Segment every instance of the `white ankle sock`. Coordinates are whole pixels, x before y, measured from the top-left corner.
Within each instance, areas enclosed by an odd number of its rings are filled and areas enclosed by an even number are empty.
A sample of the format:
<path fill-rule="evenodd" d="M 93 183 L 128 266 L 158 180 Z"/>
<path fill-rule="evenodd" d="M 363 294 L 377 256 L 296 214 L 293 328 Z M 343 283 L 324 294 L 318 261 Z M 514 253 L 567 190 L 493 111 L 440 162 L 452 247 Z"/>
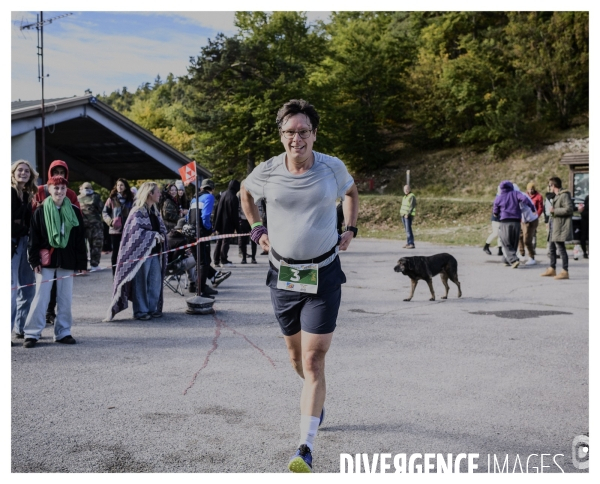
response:
<path fill-rule="evenodd" d="M 300 441 L 299 445 L 306 444 L 312 452 L 314 439 L 317 433 L 319 424 L 319 417 L 308 416 L 306 415 L 301 415 L 300 430 Z"/>

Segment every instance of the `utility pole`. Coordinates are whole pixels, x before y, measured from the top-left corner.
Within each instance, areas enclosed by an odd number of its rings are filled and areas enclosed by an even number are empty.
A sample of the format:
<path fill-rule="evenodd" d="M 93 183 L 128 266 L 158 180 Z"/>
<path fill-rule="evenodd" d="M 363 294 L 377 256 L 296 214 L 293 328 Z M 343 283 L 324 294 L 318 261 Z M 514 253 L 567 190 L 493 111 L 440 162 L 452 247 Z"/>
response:
<path fill-rule="evenodd" d="M 41 118 L 42 122 L 41 135 L 42 167 L 40 175 L 44 183 L 46 176 L 45 149 L 45 109 L 44 86 L 44 80 L 43 45 L 43 28 L 44 24 L 51 24 L 54 20 L 72 15 L 72 13 L 69 13 L 48 19 L 44 21 L 43 16 L 43 11 L 40 11 L 40 13 L 37 17 L 37 22 L 32 24 L 22 25 L 21 24 L 20 31 L 27 30 L 34 28 L 37 30 L 38 42 L 38 78 L 41 82 L 41 89 L 42 93 L 41 104 Z"/>

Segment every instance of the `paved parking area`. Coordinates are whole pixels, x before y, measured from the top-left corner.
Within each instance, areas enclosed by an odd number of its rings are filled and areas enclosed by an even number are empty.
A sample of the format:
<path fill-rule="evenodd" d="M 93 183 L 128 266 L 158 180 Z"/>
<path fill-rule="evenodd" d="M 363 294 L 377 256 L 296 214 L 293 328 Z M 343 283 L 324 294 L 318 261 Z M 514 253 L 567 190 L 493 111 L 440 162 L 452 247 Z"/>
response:
<path fill-rule="evenodd" d="M 570 261 L 570 281 L 558 281 L 538 276 L 547 267 L 545 256 L 539 256 L 540 266 L 514 269 L 503 267 L 498 256 L 487 256 L 479 248 L 420 245 L 414 251 L 401 250 L 401 242 L 357 238 L 341 257 L 346 276 L 337 328 L 327 360 L 327 418 L 317 437 L 314 458 L 316 472 L 340 472 L 340 454 L 478 453 L 480 472 L 488 472 L 488 455 L 512 464 L 533 454 L 551 454 L 543 472 L 577 472 L 570 457 L 573 438 L 589 429 L 588 383 L 589 261 Z M 235 265 L 232 276 L 218 288 L 215 316 L 185 315 L 185 298 L 165 290 L 165 317 L 148 321 L 133 320 L 131 307 L 109 323 L 103 322 L 111 292 L 112 278 L 109 269 L 75 279 L 73 305 L 75 346 L 54 345 L 50 326 L 35 349 L 12 347 L 12 472 L 284 472 L 298 441 L 300 381 L 291 368 L 265 285 L 267 257 L 258 255 L 259 265 Z M 410 279 L 392 270 L 400 255 L 429 255 L 446 251 L 456 256 L 463 295 L 460 300 L 451 281 L 449 300 L 439 300 L 443 287 L 438 276 L 433 283 L 439 299 L 430 303 L 427 285 L 420 281 L 411 303 L 402 301 L 409 293 Z M 234 245 L 230 250 L 232 261 L 239 261 Z"/>

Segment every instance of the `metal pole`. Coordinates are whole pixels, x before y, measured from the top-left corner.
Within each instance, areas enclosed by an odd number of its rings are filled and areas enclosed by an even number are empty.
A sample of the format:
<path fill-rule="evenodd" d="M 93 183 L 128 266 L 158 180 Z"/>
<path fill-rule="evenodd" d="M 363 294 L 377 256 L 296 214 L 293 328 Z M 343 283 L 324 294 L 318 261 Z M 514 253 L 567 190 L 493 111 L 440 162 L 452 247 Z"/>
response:
<path fill-rule="evenodd" d="M 195 182 L 196 204 L 196 230 L 197 238 L 201 237 L 200 236 L 200 218 L 201 216 L 199 208 L 198 187 L 198 179 L 197 166 L 195 166 Z M 196 258 L 197 279 L 196 290 L 196 296 L 200 296 L 201 292 L 200 283 L 201 285 L 200 269 L 201 265 L 200 258 L 200 245 L 199 242 L 196 246 L 197 257 Z"/>
<path fill-rule="evenodd" d="M 43 184 L 45 177 L 46 170 L 45 167 L 45 157 L 46 153 L 45 146 L 45 108 L 44 79 L 43 48 L 43 27 L 44 23 L 52 23 L 54 20 L 72 15 L 72 13 L 69 13 L 51 18 L 45 21 L 43 19 L 43 12 L 42 10 L 38 16 L 37 14 L 37 22 L 33 24 L 21 25 L 20 30 L 31 29 L 35 27 L 37 32 L 38 42 L 37 48 L 38 50 L 38 80 L 41 81 L 42 87 L 41 112 L 41 119 L 42 123 L 41 132 L 41 169 L 40 174 Z M 36 162 L 38 161 L 37 156 L 37 138 L 36 141 Z"/>
<path fill-rule="evenodd" d="M 410 170 L 407 170 L 406 173 L 406 185 L 409 185 L 410 187 Z"/>
<path fill-rule="evenodd" d="M 41 133 L 42 167 L 41 176 L 43 182 L 46 178 L 45 145 L 45 111 L 44 88 L 44 73 L 43 50 L 43 11 L 41 11 L 39 17 L 40 51 L 41 67 L 41 84 L 42 88 L 41 111 L 41 120 L 42 124 Z"/>

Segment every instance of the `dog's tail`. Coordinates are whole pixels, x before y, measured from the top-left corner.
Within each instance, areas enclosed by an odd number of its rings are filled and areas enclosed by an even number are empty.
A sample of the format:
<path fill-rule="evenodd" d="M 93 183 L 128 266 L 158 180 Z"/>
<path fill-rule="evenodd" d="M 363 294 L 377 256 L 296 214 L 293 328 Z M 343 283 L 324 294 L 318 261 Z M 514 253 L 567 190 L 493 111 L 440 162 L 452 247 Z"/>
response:
<path fill-rule="evenodd" d="M 449 254 L 449 259 L 447 264 L 448 268 L 452 271 L 449 273 L 458 275 L 457 268 L 457 261 L 454 256 L 453 256 Z"/>

